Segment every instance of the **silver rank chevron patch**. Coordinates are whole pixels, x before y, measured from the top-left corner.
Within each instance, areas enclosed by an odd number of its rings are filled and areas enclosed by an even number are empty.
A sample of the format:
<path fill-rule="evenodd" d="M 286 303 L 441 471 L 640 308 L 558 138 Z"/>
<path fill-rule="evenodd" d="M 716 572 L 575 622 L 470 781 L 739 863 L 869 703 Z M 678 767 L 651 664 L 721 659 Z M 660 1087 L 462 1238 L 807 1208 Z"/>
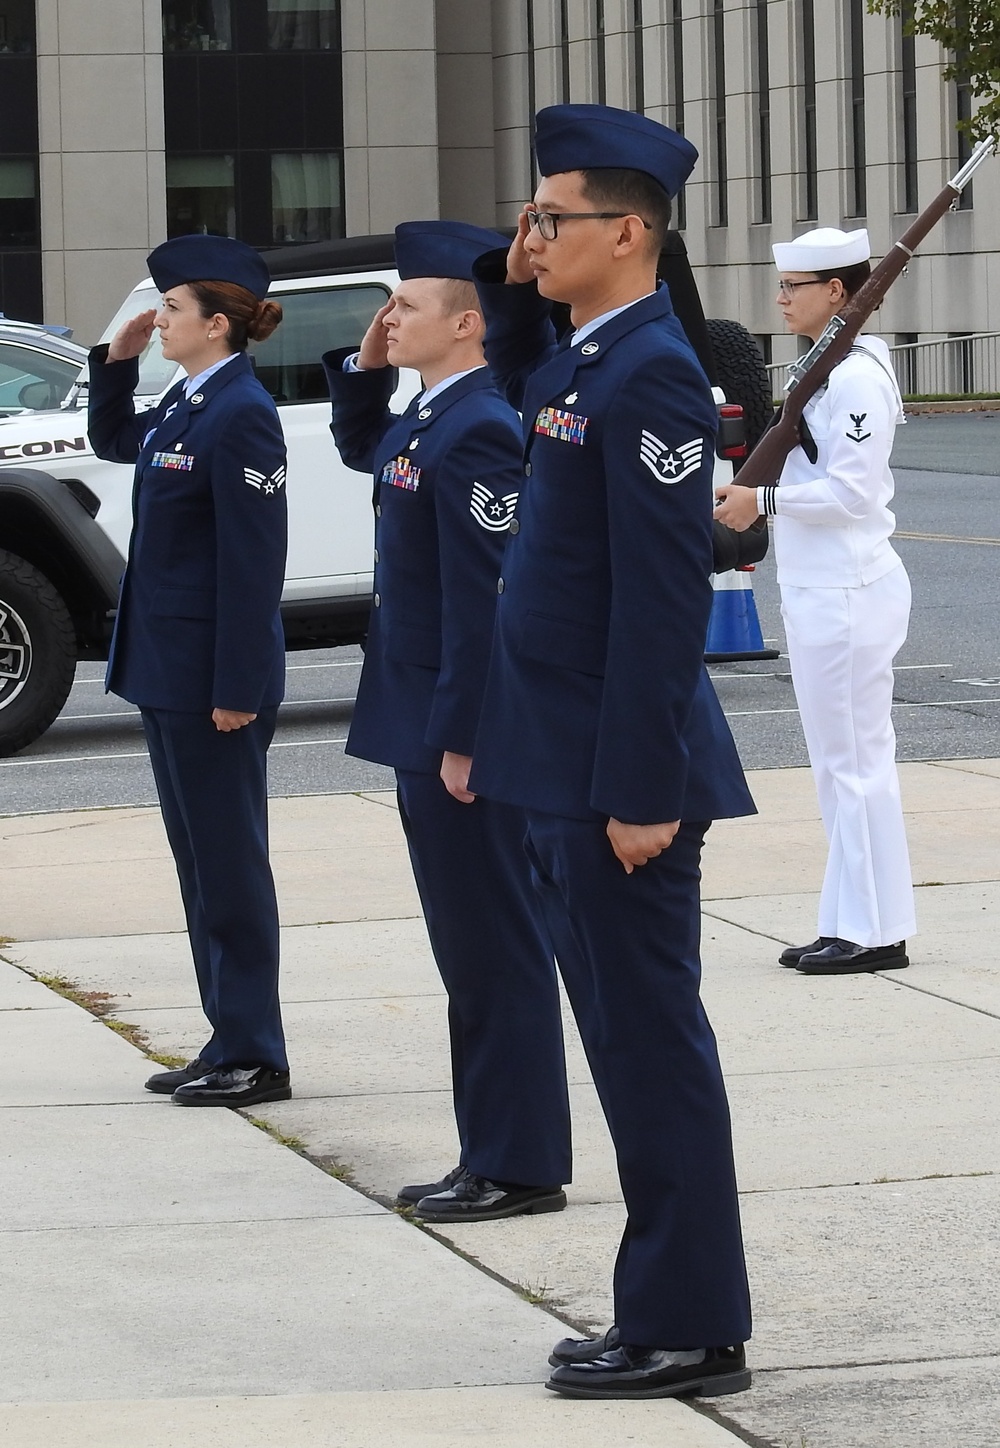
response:
<path fill-rule="evenodd" d="M 650 432 L 643 430 L 641 435 L 640 459 L 659 481 L 668 484 L 676 484 L 700 468 L 704 449 L 704 439 L 700 437 L 674 448 L 670 448 Z"/>
<path fill-rule="evenodd" d="M 470 512 L 479 524 L 490 531 L 499 532 L 508 529 L 518 500 L 518 493 L 514 492 L 499 497 L 491 492 L 485 485 L 477 481 L 473 483 L 470 507 Z"/>
<path fill-rule="evenodd" d="M 284 485 L 286 477 L 286 467 L 283 463 L 271 475 L 266 475 L 256 470 L 249 468 L 244 468 L 244 474 L 245 480 L 248 484 L 266 495 L 273 495 Z"/>

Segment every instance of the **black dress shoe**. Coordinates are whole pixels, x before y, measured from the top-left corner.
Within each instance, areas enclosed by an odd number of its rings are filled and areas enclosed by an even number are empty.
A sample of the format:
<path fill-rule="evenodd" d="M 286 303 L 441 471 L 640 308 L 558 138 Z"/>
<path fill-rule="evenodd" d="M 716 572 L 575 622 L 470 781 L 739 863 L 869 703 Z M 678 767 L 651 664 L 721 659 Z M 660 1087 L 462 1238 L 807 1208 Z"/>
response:
<path fill-rule="evenodd" d="M 182 1068 L 163 1071 L 154 1074 L 145 1083 L 145 1089 L 158 1094 L 171 1094 L 179 1087 L 204 1076 L 214 1068 L 200 1058 L 195 1058 Z"/>
<path fill-rule="evenodd" d="M 593 1361 L 557 1367 L 545 1386 L 564 1396 L 613 1399 L 624 1398 L 639 1399 L 695 1395 L 720 1396 L 740 1392 L 750 1387 L 751 1375 L 746 1366 L 743 1346 L 677 1351 L 634 1345 L 622 1344 Z"/>
<path fill-rule="evenodd" d="M 416 1205 L 425 1197 L 438 1194 L 447 1191 L 468 1174 L 467 1168 L 460 1165 L 453 1169 L 441 1180 L 435 1183 L 405 1186 L 397 1193 L 396 1201 L 398 1205 L 411 1207 Z"/>
<path fill-rule="evenodd" d="M 796 967 L 804 954 L 815 953 L 834 942 L 834 938 L 821 936 L 809 944 L 800 946 L 788 946 L 779 956 L 779 962 L 783 967 Z"/>
<path fill-rule="evenodd" d="M 842 939 L 836 938 L 820 950 L 804 954 L 795 968 L 801 972 L 809 974 L 841 974 L 864 973 L 885 969 L 906 968 L 909 963 L 906 951 L 905 941 L 881 947 L 863 947 Z"/>
<path fill-rule="evenodd" d="M 566 1205 L 566 1194 L 560 1187 L 541 1187 L 512 1185 L 500 1186 L 486 1178 L 467 1173 L 447 1190 L 422 1198 L 415 1207 L 415 1215 L 428 1223 L 493 1220 L 523 1214 L 537 1214 L 561 1211 Z"/>
<path fill-rule="evenodd" d="M 565 1338 L 558 1341 L 548 1359 L 549 1364 L 555 1367 L 593 1361 L 608 1351 L 620 1345 L 620 1335 L 617 1326 L 612 1325 L 602 1337 L 581 1339 Z"/>
<path fill-rule="evenodd" d="M 212 1069 L 201 1077 L 179 1087 L 173 1092 L 172 1099 L 178 1105 L 244 1107 L 265 1102 L 285 1100 L 291 1098 L 290 1074 L 264 1067 L 252 1068 Z"/>

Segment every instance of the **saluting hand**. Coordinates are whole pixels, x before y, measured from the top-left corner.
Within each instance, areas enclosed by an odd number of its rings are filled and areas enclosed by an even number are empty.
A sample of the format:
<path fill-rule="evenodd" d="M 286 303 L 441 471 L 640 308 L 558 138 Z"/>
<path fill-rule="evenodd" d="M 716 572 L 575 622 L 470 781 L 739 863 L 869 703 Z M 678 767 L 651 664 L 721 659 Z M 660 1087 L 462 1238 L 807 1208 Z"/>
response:
<path fill-rule="evenodd" d="M 150 309 L 125 322 L 120 328 L 110 343 L 107 361 L 126 360 L 140 356 L 150 342 L 157 313 L 155 309 Z"/>
<path fill-rule="evenodd" d="M 717 485 L 714 490 L 716 501 L 714 511 L 714 519 L 737 531 L 741 532 L 750 528 L 760 515 L 758 506 L 756 489 L 733 483 Z"/>
<path fill-rule="evenodd" d="M 680 826 L 680 821 L 649 825 L 632 825 L 610 818 L 607 827 L 607 834 L 615 854 L 623 865 L 626 873 L 631 874 L 636 866 L 641 866 L 657 856 L 670 846 Z"/>
<path fill-rule="evenodd" d="M 385 318 L 394 304 L 391 300 L 377 311 L 365 335 L 358 353 L 357 362 L 358 367 L 363 370 L 384 368 L 388 365 L 387 338 Z"/>
<path fill-rule="evenodd" d="M 241 728 L 254 721 L 257 717 L 256 713 L 251 713 L 215 708 L 212 714 L 212 720 L 219 732 L 230 732 Z"/>
<path fill-rule="evenodd" d="M 508 284 L 521 284 L 531 282 L 534 278 L 524 246 L 525 240 L 529 234 L 530 228 L 527 216 L 527 207 L 523 207 L 518 219 L 518 232 L 509 249 L 507 259 L 507 276 L 506 280 Z"/>

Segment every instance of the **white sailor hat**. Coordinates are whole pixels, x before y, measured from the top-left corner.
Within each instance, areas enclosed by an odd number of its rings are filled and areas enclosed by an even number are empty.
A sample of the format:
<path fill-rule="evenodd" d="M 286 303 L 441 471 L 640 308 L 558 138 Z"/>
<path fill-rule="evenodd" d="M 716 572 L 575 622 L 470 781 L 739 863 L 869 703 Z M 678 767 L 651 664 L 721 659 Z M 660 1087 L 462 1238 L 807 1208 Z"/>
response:
<path fill-rule="evenodd" d="M 868 232 L 863 228 L 848 232 L 836 228 L 822 227 L 806 233 L 790 242 L 772 244 L 772 250 L 777 270 L 784 272 L 799 272 L 822 271 L 855 265 L 870 259 L 871 253 Z"/>

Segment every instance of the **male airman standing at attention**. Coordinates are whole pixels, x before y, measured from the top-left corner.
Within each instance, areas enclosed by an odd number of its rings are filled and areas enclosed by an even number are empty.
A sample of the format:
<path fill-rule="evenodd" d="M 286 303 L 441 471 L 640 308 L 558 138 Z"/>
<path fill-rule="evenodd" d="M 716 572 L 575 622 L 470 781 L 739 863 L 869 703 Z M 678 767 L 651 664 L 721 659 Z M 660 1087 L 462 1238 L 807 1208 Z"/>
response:
<path fill-rule="evenodd" d="M 642 116 L 592 104 L 548 107 L 537 115 L 536 152 L 541 179 L 510 249 L 484 255 L 474 269 L 487 323 L 486 351 L 492 372 L 523 415 L 522 493 L 501 577 L 494 648 L 469 783 L 476 795 L 527 809 L 527 841 L 557 953 L 616 1149 L 628 1217 L 615 1268 L 615 1325 L 600 1339 L 557 1343 L 548 1387 L 567 1396 L 604 1398 L 731 1394 L 750 1386 L 743 1345 L 750 1333 L 750 1304 L 741 1237 L 728 1106 L 714 1037 L 700 999 L 700 853 L 711 820 L 754 813 L 733 740 L 702 662 L 712 596 L 712 486 L 716 416 L 711 390 L 655 273 L 671 203 L 698 156 L 683 137 Z M 569 303 L 574 331 L 556 347 L 551 302 Z"/>
<path fill-rule="evenodd" d="M 401 1188 L 398 1199 L 430 1222 L 474 1221 L 562 1210 L 571 1170 L 570 1131 L 557 977 L 524 849 L 525 819 L 520 807 L 475 798 L 467 787 L 496 610 L 496 583 L 521 481 L 519 418 L 492 385 L 482 352 L 483 322 L 470 269 L 477 255 L 506 241 L 501 235 L 461 223 L 407 222 L 396 229 L 396 259 L 401 281 L 388 305 L 379 310 L 357 352 L 340 350 L 323 357 L 333 404 L 332 431 L 342 458 L 349 467 L 375 473 L 375 603 L 347 752 L 395 768 L 401 817 L 433 952 L 448 994 L 454 1104 L 460 1145 L 459 1163 L 438 1182 Z M 425 387 L 400 417 L 388 407 L 399 366 L 419 369 Z"/>

